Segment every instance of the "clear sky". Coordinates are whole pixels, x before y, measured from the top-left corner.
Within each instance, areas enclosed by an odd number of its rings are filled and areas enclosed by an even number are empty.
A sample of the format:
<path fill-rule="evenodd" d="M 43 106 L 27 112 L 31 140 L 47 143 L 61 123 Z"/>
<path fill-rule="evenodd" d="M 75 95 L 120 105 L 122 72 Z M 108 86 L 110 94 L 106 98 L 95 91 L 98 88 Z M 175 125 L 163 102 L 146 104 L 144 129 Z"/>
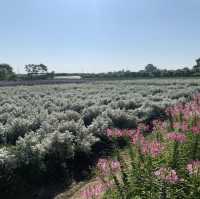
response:
<path fill-rule="evenodd" d="M 31 63 L 37 64 L 42 63 L 48 65 L 50 70 L 54 70 L 57 72 L 98 72 L 119 70 L 123 68 L 128 69 L 133 71 L 142 69 L 147 63 L 152 63 L 161 68 L 174 68 L 194 65 L 195 59 L 200 57 L 200 0 L 0 0 L 0 62 L 5 62 L 11 64 L 14 68 L 16 72 L 24 72 L 24 65 Z"/>

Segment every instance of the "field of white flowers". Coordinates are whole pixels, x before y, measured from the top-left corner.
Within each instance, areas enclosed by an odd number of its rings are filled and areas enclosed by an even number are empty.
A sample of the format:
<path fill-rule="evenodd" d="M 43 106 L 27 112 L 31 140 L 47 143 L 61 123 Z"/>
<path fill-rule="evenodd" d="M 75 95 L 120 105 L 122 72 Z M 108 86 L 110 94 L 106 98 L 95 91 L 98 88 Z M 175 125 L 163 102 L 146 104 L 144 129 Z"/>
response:
<path fill-rule="evenodd" d="M 50 85 L 34 86 L 24 86 L 0 88 L 0 193 L 7 194 L 22 189 L 26 188 L 27 184 L 37 184 L 63 179 L 68 183 L 79 177 L 89 175 L 83 170 L 103 152 L 104 148 L 99 143 L 106 142 L 107 137 L 106 132 L 107 128 L 130 129 L 136 129 L 138 122 L 147 122 L 158 118 L 165 117 L 164 109 L 168 106 L 189 100 L 193 94 L 199 92 L 200 88 L 200 81 L 189 79 L 167 79 L 165 80 L 154 79 L 150 80 L 137 80 L 96 82 L 84 84 Z M 80 164 L 84 159 L 84 163 Z"/>

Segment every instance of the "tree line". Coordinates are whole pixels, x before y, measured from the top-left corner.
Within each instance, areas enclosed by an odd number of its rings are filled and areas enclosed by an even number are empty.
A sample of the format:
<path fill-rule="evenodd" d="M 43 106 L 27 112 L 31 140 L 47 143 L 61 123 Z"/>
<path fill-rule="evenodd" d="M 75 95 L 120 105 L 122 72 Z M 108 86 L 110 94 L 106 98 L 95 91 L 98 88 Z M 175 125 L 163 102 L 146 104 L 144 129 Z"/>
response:
<path fill-rule="evenodd" d="M 133 78 L 140 78 L 144 77 L 149 78 L 154 78 L 159 77 L 157 78 L 166 77 L 191 77 L 200 76 L 200 58 L 196 60 L 196 64 L 190 69 L 191 68 L 186 67 L 179 69 L 170 70 L 166 69 L 160 69 L 152 64 L 148 64 L 144 69 L 136 72 L 134 72 L 127 70 L 122 70 L 114 72 L 103 73 L 93 74 L 85 74 L 85 77 L 90 78 Z"/>
<path fill-rule="evenodd" d="M 116 72 L 98 73 L 99 74 L 91 73 L 73 73 L 75 74 L 67 73 L 63 73 L 57 74 L 56 75 L 54 71 L 50 72 L 49 73 L 47 65 L 41 64 L 29 64 L 24 67 L 26 74 L 16 74 L 13 70 L 13 69 L 9 64 L 5 64 L 5 63 L 0 64 L 0 80 L 17 80 L 24 79 L 22 80 L 47 79 L 53 79 L 55 75 L 59 76 L 60 75 L 78 75 L 82 77 L 83 78 L 94 78 L 101 79 L 106 78 L 104 79 L 111 78 L 140 78 L 145 77 L 149 78 L 162 77 L 189 77 L 200 76 L 200 58 L 196 60 L 196 64 L 191 68 L 185 67 L 181 69 L 167 70 L 169 69 L 160 69 L 152 64 L 148 64 L 144 69 L 136 72 L 134 72 L 127 70 L 121 70 Z"/>

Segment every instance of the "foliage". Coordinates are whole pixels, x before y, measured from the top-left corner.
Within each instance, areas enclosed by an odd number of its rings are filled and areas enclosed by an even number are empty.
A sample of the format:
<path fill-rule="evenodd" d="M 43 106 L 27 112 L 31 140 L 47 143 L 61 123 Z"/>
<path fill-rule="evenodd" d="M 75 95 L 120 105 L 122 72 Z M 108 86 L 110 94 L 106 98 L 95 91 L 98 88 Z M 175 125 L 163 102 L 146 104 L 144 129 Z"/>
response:
<path fill-rule="evenodd" d="M 33 80 L 48 79 L 53 79 L 55 74 L 55 72 L 53 71 L 49 73 L 48 71 L 48 67 L 46 65 L 42 64 L 28 64 L 27 66 L 26 64 L 24 68 L 27 73 L 27 75 L 19 75 L 18 77 L 19 79 L 28 80 L 26 79 L 31 80 L 29 79 Z"/>
<path fill-rule="evenodd" d="M 14 74 L 13 69 L 10 65 L 6 64 L 0 64 L 0 80 L 11 80 L 15 79 L 15 72 Z"/>
<path fill-rule="evenodd" d="M 47 66 L 46 66 L 43 64 L 35 65 L 37 64 L 27 64 L 29 65 L 25 65 L 25 71 L 29 74 L 35 74 L 42 73 L 46 73 L 48 70 Z"/>

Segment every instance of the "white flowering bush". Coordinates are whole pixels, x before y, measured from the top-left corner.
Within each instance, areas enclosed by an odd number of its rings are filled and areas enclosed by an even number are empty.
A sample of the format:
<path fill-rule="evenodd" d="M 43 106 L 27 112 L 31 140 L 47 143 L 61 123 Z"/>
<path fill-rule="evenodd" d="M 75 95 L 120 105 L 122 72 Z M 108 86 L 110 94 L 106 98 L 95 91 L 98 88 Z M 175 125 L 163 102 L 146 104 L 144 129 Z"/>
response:
<path fill-rule="evenodd" d="M 134 115 L 131 115 L 126 112 L 122 110 L 116 109 L 117 110 L 112 110 L 107 112 L 109 118 L 111 118 L 113 125 L 114 126 L 121 129 L 135 128 L 136 126 L 136 119 Z"/>
<path fill-rule="evenodd" d="M 29 120 L 21 118 L 12 118 L 14 119 L 7 122 L 5 134 L 6 138 L 7 141 L 5 141 L 9 144 L 15 144 L 18 138 L 21 137 L 25 136 L 26 133 L 28 133 L 30 124 Z"/>

